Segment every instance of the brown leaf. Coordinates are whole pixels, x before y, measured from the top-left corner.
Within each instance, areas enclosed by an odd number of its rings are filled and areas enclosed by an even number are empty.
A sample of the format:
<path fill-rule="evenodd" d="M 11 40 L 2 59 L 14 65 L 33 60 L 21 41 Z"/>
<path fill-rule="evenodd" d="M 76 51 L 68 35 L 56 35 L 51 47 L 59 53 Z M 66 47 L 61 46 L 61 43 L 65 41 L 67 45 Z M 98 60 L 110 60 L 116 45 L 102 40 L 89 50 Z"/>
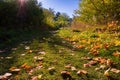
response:
<path fill-rule="evenodd" d="M 38 77 L 37 76 L 33 76 L 32 75 L 31 80 L 38 80 Z"/>
<path fill-rule="evenodd" d="M 47 69 L 50 71 L 54 71 L 55 69 L 55 67 L 51 67 Z"/>
<path fill-rule="evenodd" d="M 15 67 L 11 67 L 9 70 L 12 72 L 20 72 L 21 69 Z"/>
<path fill-rule="evenodd" d="M 70 69 L 72 66 L 73 65 L 69 64 L 64 67 Z"/>
<path fill-rule="evenodd" d="M 84 64 L 82 65 L 86 68 L 87 67 L 91 67 L 91 65 L 89 64 Z"/>
<path fill-rule="evenodd" d="M 89 73 L 85 70 L 79 70 L 77 73 L 77 75 L 85 74 L 85 75 Z"/>
<path fill-rule="evenodd" d="M 112 61 L 109 59 L 108 58 L 106 62 L 107 66 L 111 66 L 112 65 Z"/>
<path fill-rule="evenodd" d="M 66 79 L 71 80 L 72 76 L 71 78 L 70 72 L 66 71 L 61 71 L 61 77 L 62 75 L 63 79 Z"/>
<path fill-rule="evenodd" d="M 110 76 L 109 72 L 111 68 L 108 69 L 104 72 L 104 76 L 109 77 Z"/>
<path fill-rule="evenodd" d="M 23 63 L 25 64 L 21 65 L 21 68 L 25 68 L 27 65 L 27 63 Z"/>
<path fill-rule="evenodd" d="M 91 60 L 91 61 L 85 64 L 82 65 L 85 67 L 91 67 L 93 65 L 97 64 L 97 61 Z"/>
<path fill-rule="evenodd" d="M 114 56 L 120 57 L 120 52 L 117 51 L 112 54 Z"/>

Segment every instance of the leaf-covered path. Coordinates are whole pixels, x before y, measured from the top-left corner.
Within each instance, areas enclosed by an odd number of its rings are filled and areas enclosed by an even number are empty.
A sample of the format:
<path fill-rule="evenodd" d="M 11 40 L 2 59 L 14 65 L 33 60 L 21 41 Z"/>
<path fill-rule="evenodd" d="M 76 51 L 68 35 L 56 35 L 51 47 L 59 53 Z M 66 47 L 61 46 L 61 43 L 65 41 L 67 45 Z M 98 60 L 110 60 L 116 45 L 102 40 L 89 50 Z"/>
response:
<path fill-rule="evenodd" d="M 120 54 L 119 50 L 120 46 L 119 38 L 110 38 L 116 36 L 116 34 L 100 33 L 94 32 L 85 32 L 87 31 L 79 32 L 73 31 L 69 29 L 62 29 L 56 32 L 53 32 L 38 34 L 37 37 L 33 38 L 30 40 L 24 41 L 19 43 L 16 47 L 12 47 L 9 53 L 2 53 L 1 51 L 0 60 L 0 79 L 24 80 L 99 80 L 97 79 L 103 80 L 107 80 L 108 78 L 111 80 L 119 80 L 120 78 L 120 62 L 119 64 L 120 57 L 119 59 Z"/>

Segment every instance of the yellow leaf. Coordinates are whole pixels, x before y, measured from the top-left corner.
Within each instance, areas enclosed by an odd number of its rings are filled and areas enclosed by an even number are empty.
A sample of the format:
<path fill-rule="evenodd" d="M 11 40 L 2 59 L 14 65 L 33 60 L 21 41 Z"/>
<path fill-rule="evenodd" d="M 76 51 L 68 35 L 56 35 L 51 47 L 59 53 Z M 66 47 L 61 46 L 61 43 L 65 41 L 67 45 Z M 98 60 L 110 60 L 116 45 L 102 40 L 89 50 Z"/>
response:
<path fill-rule="evenodd" d="M 41 79 L 42 77 L 42 75 L 38 75 L 38 79 Z"/>

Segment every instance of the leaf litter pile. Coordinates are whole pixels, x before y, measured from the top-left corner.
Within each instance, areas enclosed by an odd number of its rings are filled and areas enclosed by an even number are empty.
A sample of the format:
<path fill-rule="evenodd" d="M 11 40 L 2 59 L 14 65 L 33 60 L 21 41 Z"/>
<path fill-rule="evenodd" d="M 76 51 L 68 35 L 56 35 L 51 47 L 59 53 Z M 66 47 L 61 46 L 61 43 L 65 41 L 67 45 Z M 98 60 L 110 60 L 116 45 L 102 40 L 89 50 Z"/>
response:
<path fill-rule="evenodd" d="M 72 30 L 66 29 L 60 29 L 59 32 L 49 37 L 43 37 L 42 42 L 41 39 L 35 39 L 32 41 L 26 41 L 20 44 L 15 48 L 11 48 L 11 54 L 5 55 L 0 55 L 0 80 L 26 80 L 24 79 L 31 80 L 81 80 L 99 80 L 97 79 L 104 80 L 120 80 L 120 61 L 119 63 L 120 57 L 120 43 L 119 39 L 118 34 L 100 33 L 83 31 L 84 32 L 73 32 Z M 3 52 L 1 51 L 1 53 L 5 53 Z"/>

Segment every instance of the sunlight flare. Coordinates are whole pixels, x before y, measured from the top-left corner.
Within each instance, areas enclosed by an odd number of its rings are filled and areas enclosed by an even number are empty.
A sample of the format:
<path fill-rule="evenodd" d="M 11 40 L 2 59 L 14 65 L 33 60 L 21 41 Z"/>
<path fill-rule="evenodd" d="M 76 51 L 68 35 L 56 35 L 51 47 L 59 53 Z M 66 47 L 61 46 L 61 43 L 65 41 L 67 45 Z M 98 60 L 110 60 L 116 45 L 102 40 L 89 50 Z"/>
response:
<path fill-rule="evenodd" d="M 20 5 L 20 6 L 24 6 L 27 0 L 18 0 L 18 1 Z"/>

